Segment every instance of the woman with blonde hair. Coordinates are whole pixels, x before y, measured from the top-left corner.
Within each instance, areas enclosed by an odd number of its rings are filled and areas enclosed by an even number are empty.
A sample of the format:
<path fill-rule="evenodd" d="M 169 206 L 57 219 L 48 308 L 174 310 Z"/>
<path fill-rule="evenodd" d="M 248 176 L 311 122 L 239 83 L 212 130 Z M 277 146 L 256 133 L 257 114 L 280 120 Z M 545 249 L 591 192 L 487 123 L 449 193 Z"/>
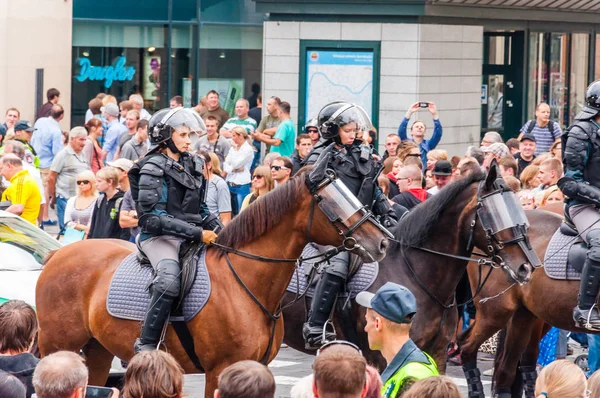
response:
<path fill-rule="evenodd" d="M 600 398 L 600 371 L 595 371 L 588 380 L 587 382 L 587 386 L 590 393 L 590 394 L 589 398 Z"/>
<path fill-rule="evenodd" d="M 564 200 L 564 196 L 561 191 L 557 185 L 554 185 L 549 188 L 543 191 L 543 196 L 540 205 L 542 207 L 552 203 L 562 203 Z"/>
<path fill-rule="evenodd" d="M 242 204 L 246 196 L 250 193 L 251 181 L 251 169 L 254 156 L 253 146 L 248 143 L 248 133 L 243 127 L 237 126 L 232 129 L 232 146 L 223 164 L 223 174 L 230 189 L 232 205 L 232 213 L 234 216 L 241 211 Z"/>
<path fill-rule="evenodd" d="M 531 164 L 525 168 L 521 173 L 520 177 L 522 189 L 526 190 L 530 190 L 535 188 L 539 185 L 539 181 L 537 177 L 539 169 L 539 166 Z"/>
<path fill-rule="evenodd" d="M 252 177 L 252 192 L 245 197 L 240 210 L 244 210 L 248 205 L 252 203 L 261 196 L 262 196 L 273 190 L 274 184 L 272 179 L 272 175 L 268 166 L 258 166 L 254 171 Z"/>
<path fill-rule="evenodd" d="M 559 140 L 553 143 L 549 151 L 550 154 L 551 152 L 552 157 L 556 158 L 562 161 L 562 142 Z"/>
<path fill-rule="evenodd" d="M 568 360 L 556 360 L 541 370 L 537 378 L 535 389 L 535 394 L 536 398 L 583 398 L 588 396 L 586 376 L 579 366 Z"/>
<path fill-rule="evenodd" d="M 179 398 L 183 396 L 183 389 L 184 381 L 183 370 L 171 354 L 159 350 L 145 351 L 135 355 L 128 364 L 125 376 L 125 381 L 122 391 L 122 398 Z"/>
<path fill-rule="evenodd" d="M 65 235 L 63 243 L 70 243 L 78 240 L 82 240 L 89 230 L 90 221 L 94 205 L 98 196 L 95 181 L 95 174 L 91 171 L 87 170 L 78 174 L 76 179 L 77 187 L 77 192 L 76 196 L 70 198 L 67 202 L 64 215 Z"/>
<path fill-rule="evenodd" d="M 440 160 L 448 160 L 448 154 L 446 150 L 436 149 L 432 150 L 430 150 L 427 154 L 427 165 L 426 169 L 429 170 L 433 170 L 433 166 L 434 167 L 436 162 Z"/>

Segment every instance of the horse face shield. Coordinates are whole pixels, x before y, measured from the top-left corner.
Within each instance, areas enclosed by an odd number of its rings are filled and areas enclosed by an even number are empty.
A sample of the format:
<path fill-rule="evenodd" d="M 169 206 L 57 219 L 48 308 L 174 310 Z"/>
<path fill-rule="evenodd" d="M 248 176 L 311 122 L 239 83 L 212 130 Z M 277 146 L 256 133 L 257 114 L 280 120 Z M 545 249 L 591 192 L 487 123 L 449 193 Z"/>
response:
<path fill-rule="evenodd" d="M 499 260 L 501 265 L 504 265 L 502 258 L 496 253 L 507 245 L 515 243 L 519 245 L 528 260 L 529 264 L 523 264 L 516 271 L 509 267 L 505 267 L 513 279 L 521 283 L 528 281 L 532 271 L 531 267 L 538 268 L 541 263 L 530 243 L 527 232 L 529 227 L 529 223 L 521 204 L 515 193 L 511 191 L 499 190 L 481 198 L 477 214 L 486 233 L 488 242 L 488 249 L 492 252 L 495 261 Z"/>

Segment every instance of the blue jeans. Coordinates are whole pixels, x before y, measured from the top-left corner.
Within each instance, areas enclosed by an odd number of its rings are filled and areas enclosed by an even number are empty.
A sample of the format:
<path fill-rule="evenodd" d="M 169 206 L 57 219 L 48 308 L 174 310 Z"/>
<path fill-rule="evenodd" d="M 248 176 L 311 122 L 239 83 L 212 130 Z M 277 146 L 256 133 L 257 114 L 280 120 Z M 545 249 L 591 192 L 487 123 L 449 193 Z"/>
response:
<path fill-rule="evenodd" d="M 65 225 L 64 221 L 64 217 L 66 206 L 68 200 L 64 198 L 60 197 L 57 197 L 56 200 L 57 214 L 60 230 L 60 232 L 61 236 L 64 232 Z"/>
<path fill-rule="evenodd" d="M 233 185 L 228 183 L 229 188 L 231 197 L 232 207 L 232 216 L 239 214 L 243 201 L 250 191 L 251 184 L 237 185 Z"/>

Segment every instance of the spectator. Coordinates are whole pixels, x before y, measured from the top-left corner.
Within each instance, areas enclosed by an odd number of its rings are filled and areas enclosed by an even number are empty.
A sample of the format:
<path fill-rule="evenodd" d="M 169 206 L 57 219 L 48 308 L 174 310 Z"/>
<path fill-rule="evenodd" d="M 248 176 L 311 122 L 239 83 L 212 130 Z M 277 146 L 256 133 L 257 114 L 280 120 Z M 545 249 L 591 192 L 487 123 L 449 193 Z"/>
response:
<path fill-rule="evenodd" d="M 540 153 L 549 151 L 549 150 L 554 142 L 559 142 L 562 132 L 559 123 L 550 120 L 550 106 L 543 102 L 536 105 L 535 115 L 536 119 L 527 121 L 520 131 L 519 139 L 522 140 L 522 137 L 526 134 L 530 134 L 535 138 L 536 148 L 534 154 L 536 156 Z"/>
<path fill-rule="evenodd" d="M 132 103 L 133 109 L 138 111 L 140 115 L 140 119 L 147 120 L 149 121 L 151 117 L 150 113 L 145 109 L 143 108 L 144 104 L 144 100 L 142 96 L 139 94 L 133 94 L 129 96 L 129 101 Z"/>
<path fill-rule="evenodd" d="M 2 193 L 2 201 L 10 201 L 11 205 L 5 210 L 11 213 L 19 215 L 26 220 L 37 226 L 37 219 L 39 214 L 41 202 L 41 194 L 38 185 L 33 177 L 24 169 L 22 160 L 14 154 L 5 154 L 0 160 L 0 173 L 10 184 L 6 190 Z"/>
<path fill-rule="evenodd" d="M 599 371 L 595 371 L 588 380 L 587 383 L 588 390 L 590 391 L 590 395 L 589 398 L 600 398 L 600 373 Z"/>
<path fill-rule="evenodd" d="M 442 188 L 450 183 L 452 179 L 452 166 L 450 162 L 446 160 L 440 160 L 436 162 L 434 167 L 432 171 L 432 176 L 435 186 L 427 191 L 430 195 L 436 195 Z"/>
<path fill-rule="evenodd" d="M 102 104 L 102 100 L 96 97 L 95 97 L 88 102 L 88 110 L 86 111 L 85 118 L 86 125 L 88 121 L 94 118 L 101 119 L 102 111 L 101 109 L 103 105 Z"/>
<path fill-rule="evenodd" d="M 104 138 L 103 151 L 106 161 L 112 161 L 115 157 L 117 151 L 120 138 L 122 134 L 127 133 L 128 129 L 129 128 L 118 122 L 119 110 L 116 104 L 108 103 L 104 109 L 104 117 L 107 123 L 107 129 Z"/>
<path fill-rule="evenodd" d="M 398 148 L 400 144 L 401 140 L 399 136 L 396 134 L 391 134 L 387 135 L 385 142 L 385 151 L 384 156 L 385 158 L 387 153 L 387 157 L 396 157 L 398 154 Z"/>
<path fill-rule="evenodd" d="M 17 377 L 27 388 L 27 397 L 30 397 L 33 392 L 32 378 L 34 370 L 40 360 L 29 352 L 34 342 L 38 327 L 35 311 L 32 307 L 23 301 L 17 300 L 12 300 L 0 305 L 0 370 Z M 0 397 L 9 397 L 11 396 L 2 394 L 2 386 L 0 389 Z M 25 388 L 23 388 L 23 396 L 25 396 Z M 0 386 L 3 384 L 0 380 Z"/>
<path fill-rule="evenodd" d="M 461 394 L 456 384 L 450 379 L 444 376 L 433 376 L 415 382 L 406 393 L 401 396 L 404 398 L 420 398 L 424 397 L 431 398 L 461 398 Z"/>
<path fill-rule="evenodd" d="M 21 120 L 15 124 L 14 128 L 14 139 L 22 143 L 25 147 L 25 156 L 24 161 L 35 167 L 40 168 L 40 160 L 34 148 L 30 144 L 33 132 L 33 127 L 31 127 L 27 121 Z"/>
<path fill-rule="evenodd" d="M 562 160 L 562 143 L 559 139 L 558 141 L 554 142 L 549 151 L 552 156 L 553 157 L 557 159 Z"/>
<path fill-rule="evenodd" d="M 495 143 L 503 143 L 502 136 L 501 138 L 500 134 L 494 131 L 488 131 L 484 136 L 481 142 L 480 146 L 482 149 Z"/>
<path fill-rule="evenodd" d="M 548 152 L 543 152 L 545 153 L 541 153 L 533 160 L 531 164 L 535 165 L 540 166 L 542 162 L 546 161 L 545 160 L 553 158 L 552 154 Z"/>
<path fill-rule="evenodd" d="M 137 132 L 137 127 L 140 120 L 140 115 L 136 110 L 132 110 L 127 112 L 125 123 L 125 127 L 127 128 L 127 131 L 122 132 L 119 138 L 118 143 L 118 147 L 115 155 L 115 159 L 120 157 L 120 155 L 123 145 L 132 139 Z"/>
<path fill-rule="evenodd" d="M 143 158 L 148 152 L 148 120 L 138 120 L 136 128 L 136 132 L 132 138 L 123 144 L 120 153 L 120 158 L 126 159 L 135 162 Z"/>
<path fill-rule="evenodd" d="M 102 106 L 105 107 L 110 103 L 112 103 L 116 105 L 118 103 L 116 97 L 112 95 L 105 95 L 102 99 Z"/>
<path fill-rule="evenodd" d="M 5 137 L 7 131 L 6 127 L 2 124 L 0 124 L 0 148 L 2 147 Z"/>
<path fill-rule="evenodd" d="M 206 167 L 206 176 L 208 180 L 208 186 L 206 200 L 206 204 L 210 213 L 219 218 L 223 225 L 227 225 L 231 220 L 232 205 L 230 191 L 227 183 L 219 176 L 222 172 L 220 168 L 220 163 L 216 154 L 204 152 L 201 156 L 204 160 Z"/>
<path fill-rule="evenodd" d="M 101 194 L 96 201 L 93 208 L 88 235 L 88 239 L 110 238 L 115 239 L 129 240 L 129 230 L 121 228 L 119 221 L 119 214 L 124 194 L 124 192 L 118 189 L 119 174 L 116 168 L 111 167 L 107 167 L 96 173 L 96 188 Z"/>
<path fill-rule="evenodd" d="M 47 117 L 51 116 L 51 111 L 54 105 L 58 104 L 60 96 L 60 91 L 55 88 L 50 88 L 47 92 L 47 98 L 48 102 L 42 105 L 38 110 L 35 117 L 36 121 L 41 118 Z"/>
<path fill-rule="evenodd" d="M 367 390 L 367 386 L 366 361 L 357 346 L 351 343 L 341 340 L 335 340 L 322 346 L 319 350 L 313 365 L 313 391 L 315 398 L 334 398 L 338 397 L 353 398 L 364 397 Z"/>
<path fill-rule="evenodd" d="M 397 157 L 404 163 L 407 158 L 412 157 L 417 157 L 421 159 L 421 152 L 417 144 L 416 145 L 413 141 L 405 140 L 400 143 L 398 147 Z"/>
<path fill-rule="evenodd" d="M 256 99 L 256 103 L 253 107 L 252 103 L 250 103 L 249 117 L 253 119 L 257 122 L 257 126 L 260 125 L 262 118 L 262 94 L 259 93 Z"/>
<path fill-rule="evenodd" d="M 5 115 L 5 120 L 4 127 L 6 127 L 7 131 L 13 129 L 15 125 L 20 118 L 20 112 L 18 109 L 14 108 L 8 108 Z"/>
<path fill-rule="evenodd" d="M 389 179 L 390 185 L 389 194 L 390 198 L 393 198 L 400 193 L 397 177 L 398 173 L 403 166 L 403 163 L 397 158 L 391 158 L 393 161 L 391 171 L 385 176 Z M 389 158 L 385 160 L 387 161 Z"/>
<path fill-rule="evenodd" d="M 482 150 L 481 149 L 474 146 L 469 146 L 465 154 L 465 158 L 466 157 L 474 158 L 477 161 L 480 166 L 483 165 L 484 158 L 485 156 Z"/>
<path fill-rule="evenodd" d="M 461 157 L 456 155 L 451 157 L 450 162 L 452 166 L 452 170 L 453 174 L 454 174 L 457 168 L 459 161 L 460 163 Z"/>
<path fill-rule="evenodd" d="M 419 168 L 411 164 L 411 166 L 405 166 L 400 169 L 397 175 L 397 183 L 400 193 L 392 198 L 392 201 L 404 207 L 409 210 L 411 209 L 431 196 L 426 190 L 422 188 L 422 182 L 423 174 Z"/>
<path fill-rule="evenodd" d="M 61 398 L 84 397 L 88 378 L 88 370 L 82 357 L 74 352 L 66 351 L 60 351 L 49 355 L 40 360 L 33 374 L 33 384 L 37 398 Z"/>
<path fill-rule="evenodd" d="M 128 190 L 124 195 L 119 214 L 119 224 L 122 229 L 129 229 L 130 234 L 129 241 L 133 243 L 136 237 L 141 231 L 141 229 L 138 225 L 138 216 L 136 208 L 135 202 L 132 197 L 131 190 Z"/>
<path fill-rule="evenodd" d="M 94 172 L 87 170 L 77 174 L 77 194 L 68 200 L 65 208 L 64 223 L 67 230 L 71 228 L 76 231 L 80 231 L 81 239 L 88 233 L 90 224 L 92 211 L 98 195 L 96 187 Z"/>
<path fill-rule="evenodd" d="M 271 165 L 274 160 L 280 156 L 278 153 L 270 153 L 266 154 L 264 159 L 263 164 L 264 165 L 270 168 Z"/>
<path fill-rule="evenodd" d="M 252 147 L 248 142 L 248 134 L 246 130 L 240 126 L 237 126 L 232 129 L 233 136 L 232 137 L 233 144 L 223 164 L 224 174 L 230 190 L 232 205 L 232 216 L 237 215 L 241 209 L 244 198 L 249 194 L 251 183 L 251 168 L 254 156 L 254 151 Z"/>
<path fill-rule="evenodd" d="M 252 95 L 247 99 L 250 108 L 253 108 L 257 106 L 258 97 L 260 96 L 261 89 L 260 84 L 256 82 L 252 84 L 251 89 Z"/>
<path fill-rule="evenodd" d="M 241 210 L 244 210 L 247 206 L 255 201 L 255 200 L 271 191 L 274 187 L 271 172 L 268 166 L 259 166 L 253 171 L 252 182 L 252 189 L 251 193 L 246 196 L 242 204 Z"/>
<path fill-rule="evenodd" d="M 568 360 L 557 360 L 542 369 L 537 378 L 535 389 L 535 396 L 555 397 L 566 398 L 582 398 L 586 396 L 587 384 L 585 375 L 579 366 Z"/>
<path fill-rule="evenodd" d="M 125 380 L 121 396 L 125 398 L 183 398 L 184 374 L 183 370 L 176 360 L 170 354 L 160 350 L 153 350 L 151 351 L 144 351 L 135 355 L 128 364 L 125 376 Z"/>
<path fill-rule="evenodd" d="M 193 146 L 194 151 L 203 151 L 215 153 L 219 159 L 220 163 L 223 164 L 228 154 L 231 147 L 230 141 L 218 132 L 219 126 L 219 122 L 215 116 L 210 115 L 205 118 L 206 131 L 207 131 L 206 135 L 199 138 L 197 142 Z"/>
<path fill-rule="evenodd" d="M 254 361 L 247 360 L 238 362 L 226 368 L 218 377 L 218 389 L 215 391 L 214 398 L 237 398 L 241 397 L 248 398 L 274 398 L 276 386 L 274 378 L 271 372 L 266 366 Z"/>
<path fill-rule="evenodd" d="M 529 190 L 521 190 L 519 193 L 519 198 L 522 206 L 524 210 L 531 210 L 535 209 L 535 198 L 533 193 Z"/>
<path fill-rule="evenodd" d="M 267 115 L 263 118 L 261 120 L 256 130 L 257 135 L 264 134 L 271 138 L 274 136 L 281 121 L 279 118 L 279 106 L 281 102 L 279 97 L 274 96 L 269 98 L 267 102 Z M 254 144 L 259 150 L 261 141 L 255 136 L 253 136 L 254 140 Z M 270 145 L 266 145 L 266 152 L 268 153 L 270 149 Z"/>
<path fill-rule="evenodd" d="M 223 125 L 220 130 L 220 134 L 229 139 L 230 139 L 232 134 L 231 130 L 237 126 L 242 128 L 246 130 L 249 135 L 253 134 L 256 128 L 257 128 L 257 124 L 255 120 L 249 117 L 248 112 L 249 110 L 248 101 L 244 99 L 238 99 L 236 102 L 235 109 L 236 117 L 229 118 Z"/>
<path fill-rule="evenodd" d="M 204 96 L 199 99 L 198 104 L 192 108 L 197 113 L 200 115 L 207 110 L 207 98 L 208 97 Z M 227 120 L 229 117 L 229 115 L 226 116 L 228 117 L 224 120 Z"/>
<path fill-rule="evenodd" d="M 388 281 L 374 294 L 366 291 L 358 294 L 356 298 L 357 303 L 367 308 L 365 332 L 367 333 L 370 349 L 380 351 L 388 365 L 382 374 L 383 386 L 382 395 L 389 398 L 396 398 L 406 382 L 412 379 L 416 380 L 438 375 L 436 363 L 429 355 L 420 350 L 410 338 L 409 335 L 412 319 L 417 310 L 417 304 L 416 299 L 410 290 L 400 285 Z"/>
<path fill-rule="evenodd" d="M 411 127 L 410 139 L 416 143 L 419 147 L 421 152 L 421 159 L 424 165 L 427 163 L 427 153 L 431 150 L 435 149 L 441 140 L 443 132 L 439 118 L 437 108 L 433 102 L 427 102 L 428 105 L 426 109 L 430 112 L 433 118 L 434 128 L 433 135 L 429 140 L 425 139 L 426 131 L 426 126 L 424 122 L 420 120 L 416 120 Z M 421 109 L 422 102 L 416 102 L 409 108 L 398 129 L 398 135 L 402 141 L 409 139 L 406 131 L 409 120 L 413 114 Z"/>
<path fill-rule="evenodd" d="M 76 178 L 79 173 L 90 168 L 83 153 L 83 149 L 87 141 L 87 131 L 82 127 L 74 127 L 69 134 L 69 144 L 60 151 L 55 157 L 50 167 L 50 171 L 48 177 L 48 195 L 50 199 L 49 204 L 56 204 L 59 224 L 61 232 L 64 230 L 64 215 L 66 206 L 68 199 L 76 195 Z"/>
<path fill-rule="evenodd" d="M 119 104 L 119 111 L 120 115 L 119 118 L 119 122 L 124 125 L 125 125 L 128 112 L 134 110 L 133 107 L 133 103 L 128 100 L 124 100 L 126 101 L 121 101 Z M 139 111 L 138 114 L 139 116 Z"/>
<path fill-rule="evenodd" d="M 407 210 L 406 208 L 394 202 L 390 198 L 390 193 L 389 195 L 391 185 L 390 181 L 386 176 L 380 175 L 377 180 L 377 182 L 383 194 L 387 199 L 390 205 L 394 211 L 399 220 L 401 217 Z"/>
<path fill-rule="evenodd" d="M 518 153 L 520 150 L 520 141 L 516 138 L 510 138 L 506 143 L 506 144 L 509 149 L 512 156 L 514 157 L 516 153 Z"/>
<path fill-rule="evenodd" d="M 291 176 L 291 172 L 293 168 L 293 164 L 289 158 L 283 156 L 279 156 L 273 160 L 270 168 L 272 177 L 275 187 L 277 187 L 285 183 L 289 180 Z"/>
<path fill-rule="evenodd" d="M 311 138 L 306 134 L 300 134 L 296 139 L 296 147 L 290 158 L 293 164 L 292 176 L 303 166 L 303 162 L 311 151 L 312 151 L 313 147 Z"/>
<path fill-rule="evenodd" d="M 227 121 L 230 117 L 228 113 L 220 106 L 219 99 L 219 94 L 214 90 L 210 90 L 206 96 L 206 107 L 200 110 L 199 114 L 202 119 L 206 119 L 208 115 L 216 117 L 219 122 L 219 126 L 223 126 Z"/>
<path fill-rule="evenodd" d="M 102 122 L 96 118 L 92 118 L 86 122 L 85 127 L 88 133 L 87 139 L 83 151 L 84 156 L 92 171 L 95 173 L 103 167 L 104 161 L 104 152 L 103 152 L 99 142 L 99 138 L 102 134 Z"/>
<path fill-rule="evenodd" d="M 0 370 L 0 397 L 11 398 L 28 398 L 32 395 L 27 393 L 26 386 L 15 376 L 11 374 L 4 371 Z"/>
<path fill-rule="evenodd" d="M 539 166 L 533 165 L 529 165 L 524 169 L 520 175 L 521 184 L 523 189 L 529 190 L 533 189 L 539 185 L 539 181 L 537 177 L 539 169 Z"/>
<path fill-rule="evenodd" d="M 524 169 L 532 163 L 536 157 L 534 154 L 536 150 L 536 138 L 531 134 L 523 134 L 520 139 L 520 149 L 518 153 L 514 156 L 516 161 L 518 162 L 518 175 L 520 176 Z"/>
<path fill-rule="evenodd" d="M 312 387 L 313 385 L 313 375 L 311 374 L 304 377 L 297 381 L 294 385 L 290 391 L 290 398 L 314 398 L 314 395 Z"/>
<path fill-rule="evenodd" d="M 170 107 L 171 109 L 179 107 L 183 107 L 183 97 L 178 95 L 176 95 L 170 99 Z"/>
<path fill-rule="evenodd" d="M 558 181 L 563 175 L 563 167 L 562 163 L 559 159 L 553 158 L 549 158 L 541 163 L 539 167 L 538 174 L 538 178 L 541 184 L 539 188 L 542 190 L 545 190 L 551 187 L 556 185 Z"/>
<path fill-rule="evenodd" d="M 518 174 L 518 165 L 515 159 L 511 156 L 505 156 L 498 161 L 502 177 L 512 176 L 517 178 Z"/>
<path fill-rule="evenodd" d="M 427 165 L 426 169 L 429 170 L 433 170 L 433 168 L 437 161 L 442 160 L 448 160 L 448 155 L 447 151 L 443 150 L 439 150 L 435 149 L 437 150 L 432 150 L 428 152 L 427 157 Z"/>
<path fill-rule="evenodd" d="M 108 167 L 114 167 L 118 174 L 118 187 L 121 191 L 125 192 L 130 189 L 130 185 L 128 175 L 129 170 L 131 169 L 134 163 L 130 159 L 121 158 L 111 162 L 107 163 Z"/>
<path fill-rule="evenodd" d="M 521 183 L 519 179 L 511 175 L 503 177 L 503 178 L 509 187 L 515 192 L 519 192 L 521 188 Z"/>
<path fill-rule="evenodd" d="M 543 197 L 541 203 L 542 207 L 552 203 L 560 203 L 564 202 L 564 196 L 562 192 L 557 185 L 554 185 L 544 191 Z"/>
<path fill-rule="evenodd" d="M 510 152 L 508 148 L 505 144 L 501 143 L 495 143 L 488 146 L 485 146 L 481 148 L 485 155 L 484 157 L 484 161 L 482 166 L 487 170 L 489 170 L 493 160 L 499 161 L 505 157 L 510 156 Z"/>
<path fill-rule="evenodd" d="M 481 172 L 481 167 L 480 165 L 475 158 L 469 157 L 464 157 L 459 163 L 457 167 L 457 169 L 458 175 L 463 176 L 470 172 Z"/>
<path fill-rule="evenodd" d="M 366 365 L 367 385 L 367 389 L 366 393 L 365 398 L 380 398 L 381 396 L 382 381 L 378 371 L 376 368 L 370 365 Z"/>
<path fill-rule="evenodd" d="M 311 141 L 314 148 L 319 142 L 320 140 L 320 133 L 318 127 L 318 123 L 316 118 L 312 118 L 314 119 L 309 120 L 307 124 L 304 127 L 304 133 L 308 135 L 311 139 Z"/>
<path fill-rule="evenodd" d="M 271 145 L 270 152 L 277 153 L 281 156 L 290 157 L 294 149 L 294 142 L 296 134 L 295 127 L 290 117 L 290 112 L 291 108 L 289 103 L 284 101 L 279 104 L 278 115 L 281 122 L 277 128 L 277 130 L 272 139 L 265 134 L 258 133 L 254 135 L 254 138 L 269 145 Z"/>

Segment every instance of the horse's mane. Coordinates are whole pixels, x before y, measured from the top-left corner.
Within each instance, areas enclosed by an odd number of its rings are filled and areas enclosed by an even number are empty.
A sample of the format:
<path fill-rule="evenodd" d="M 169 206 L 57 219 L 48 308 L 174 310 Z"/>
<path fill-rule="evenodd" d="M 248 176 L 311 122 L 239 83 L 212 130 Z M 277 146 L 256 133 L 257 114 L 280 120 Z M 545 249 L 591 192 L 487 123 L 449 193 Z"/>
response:
<path fill-rule="evenodd" d="M 416 206 L 404 217 L 400 221 L 394 231 L 395 239 L 401 243 L 391 245 L 390 249 L 395 252 L 401 247 L 419 246 L 426 242 L 427 239 L 433 230 L 438 231 L 438 221 L 444 211 L 456 197 L 466 190 L 468 186 L 475 182 L 479 182 L 485 177 L 485 173 L 468 173 L 467 175 L 451 183 L 445 187 L 437 194 Z"/>
<path fill-rule="evenodd" d="M 265 195 L 260 197 L 235 217 L 219 234 L 216 242 L 223 245 L 233 248 L 238 249 L 265 234 L 273 228 L 293 206 L 296 206 L 299 200 L 299 195 L 303 190 L 305 179 L 305 174 L 313 168 L 311 167 L 304 167 L 294 176 L 287 182 Z"/>

